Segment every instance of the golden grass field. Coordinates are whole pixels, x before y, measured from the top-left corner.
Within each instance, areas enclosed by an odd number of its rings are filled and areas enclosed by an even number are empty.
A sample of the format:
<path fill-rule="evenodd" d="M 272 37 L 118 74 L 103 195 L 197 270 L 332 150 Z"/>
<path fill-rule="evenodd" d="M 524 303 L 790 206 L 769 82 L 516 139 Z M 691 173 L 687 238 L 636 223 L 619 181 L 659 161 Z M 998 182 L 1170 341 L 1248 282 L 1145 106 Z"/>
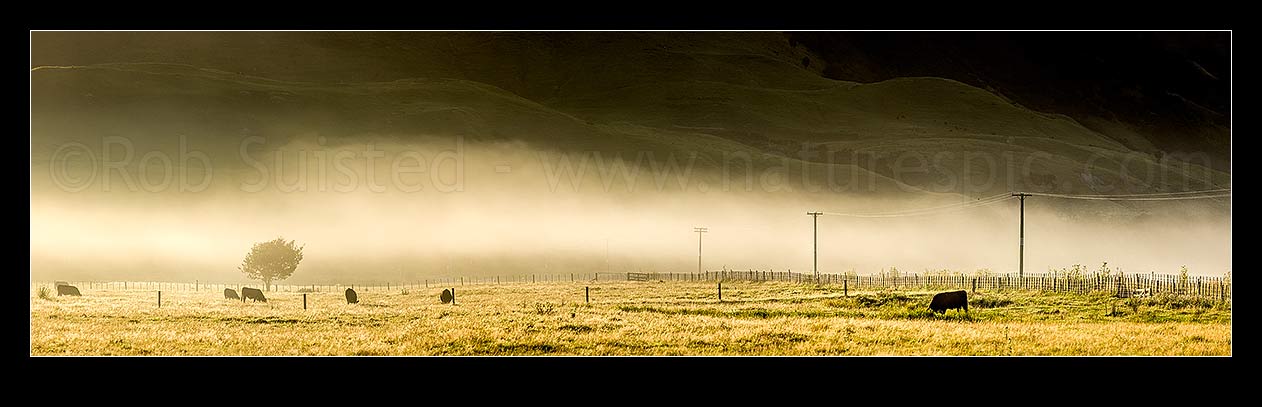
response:
<path fill-rule="evenodd" d="M 302 293 L 268 292 L 269 303 L 245 303 L 223 299 L 221 291 L 164 291 L 162 308 L 156 308 L 155 291 L 83 290 L 83 297 L 40 298 L 31 288 L 31 355 L 1222 355 L 1231 356 L 1231 310 L 1228 304 L 1177 298 L 1117 299 L 1104 295 L 1027 292 L 970 292 L 970 314 L 933 315 L 926 310 L 932 291 L 842 292 L 840 287 L 773 282 L 724 282 L 722 303 L 718 301 L 714 283 L 656 282 L 588 282 L 456 287 L 457 305 L 439 303 L 440 288 L 359 292 L 360 304 L 346 304 L 342 292 L 308 294 L 308 310 L 302 310 Z M 584 286 L 591 287 L 591 304 L 584 304 Z"/>

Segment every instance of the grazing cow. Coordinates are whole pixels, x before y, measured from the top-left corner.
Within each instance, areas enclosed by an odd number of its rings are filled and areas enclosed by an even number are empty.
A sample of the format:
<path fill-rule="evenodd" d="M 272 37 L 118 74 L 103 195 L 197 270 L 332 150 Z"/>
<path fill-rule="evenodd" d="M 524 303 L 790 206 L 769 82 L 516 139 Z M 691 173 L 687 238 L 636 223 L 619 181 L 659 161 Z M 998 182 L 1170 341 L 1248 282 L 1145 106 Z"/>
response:
<path fill-rule="evenodd" d="M 226 299 L 231 299 L 235 300 L 240 299 L 236 291 L 230 288 L 225 288 L 224 293 L 225 300 Z"/>
<path fill-rule="evenodd" d="M 55 281 L 54 283 L 54 287 L 64 285 L 69 285 L 67 282 L 63 281 Z"/>
<path fill-rule="evenodd" d="M 262 290 L 246 287 L 241 287 L 241 293 L 243 300 L 246 299 L 254 300 L 256 302 L 260 301 L 267 302 L 267 300 L 264 296 Z"/>
<path fill-rule="evenodd" d="M 446 289 L 444 289 L 440 296 L 440 299 L 443 304 L 449 303 L 453 300 L 453 296 L 450 290 Z"/>
<path fill-rule="evenodd" d="M 938 312 L 944 314 L 948 309 L 963 308 L 966 313 L 968 309 L 967 291 L 960 290 L 960 291 L 945 292 L 936 294 L 932 299 L 929 309 L 934 312 Z"/>
<path fill-rule="evenodd" d="M 81 296 L 80 291 L 74 286 L 68 285 L 62 284 L 64 285 L 56 285 L 58 296 L 67 295 L 77 296 Z"/>
<path fill-rule="evenodd" d="M 345 295 L 347 303 L 350 304 L 358 303 L 357 294 L 353 289 L 348 288 L 345 292 Z"/>

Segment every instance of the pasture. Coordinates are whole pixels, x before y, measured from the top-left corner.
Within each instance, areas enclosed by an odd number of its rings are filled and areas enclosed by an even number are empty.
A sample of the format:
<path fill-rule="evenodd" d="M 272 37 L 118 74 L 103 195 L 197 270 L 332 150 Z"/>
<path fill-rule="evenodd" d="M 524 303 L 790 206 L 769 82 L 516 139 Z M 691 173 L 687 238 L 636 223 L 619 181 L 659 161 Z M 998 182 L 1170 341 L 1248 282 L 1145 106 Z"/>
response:
<path fill-rule="evenodd" d="M 969 313 L 953 310 L 938 316 L 927 310 L 933 291 L 883 289 L 843 292 L 841 287 L 783 282 L 725 282 L 720 303 L 714 282 L 567 282 L 456 286 L 456 304 L 442 304 L 438 298 L 444 287 L 358 292 L 358 304 L 347 304 L 343 291 L 307 293 L 307 309 L 303 310 L 303 293 L 267 292 L 268 303 L 224 300 L 222 291 L 163 291 L 161 309 L 156 305 L 156 290 L 81 289 L 83 296 L 40 298 L 34 285 L 30 294 L 31 355 L 806 355 L 1232 355 L 1230 303 L 1162 295 L 1145 298 L 1118 299 L 1102 293 L 1077 294 L 1034 291 L 969 292 Z M 585 303 L 585 287 L 590 287 L 590 303 Z"/>

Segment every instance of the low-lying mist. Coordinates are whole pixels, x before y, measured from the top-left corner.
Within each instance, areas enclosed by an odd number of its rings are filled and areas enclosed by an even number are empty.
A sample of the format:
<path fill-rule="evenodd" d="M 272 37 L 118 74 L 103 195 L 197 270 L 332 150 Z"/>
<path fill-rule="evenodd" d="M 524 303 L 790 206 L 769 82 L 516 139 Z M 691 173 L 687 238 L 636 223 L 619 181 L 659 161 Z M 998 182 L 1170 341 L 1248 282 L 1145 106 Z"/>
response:
<path fill-rule="evenodd" d="M 756 160 L 723 170 L 711 157 L 650 151 L 648 165 L 635 166 L 635 154 L 576 153 L 518 143 L 436 140 L 415 143 L 383 138 L 367 144 L 308 137 L 273 147 L 260 140 L 237 155 L 208 156 L 206 161 L 182 159 L 176 150 L 163 159 L 135 160 L 117 168 L 104 168 L 101 161 L 49 170 L 61 162 L 32 163 L 31 278 L 81 280 L 243 281 L 237 268 L 252 244 L 282 236 L 305 246 L 304 259 L 295 274 L 280 284 L 365 283 L 443 277 L 643 271 L 687 273 L 697 271 L 698 227 L 710 228 L 702 237 L 702 265 L 706 270 L 747 269 L 805 272 L 812 269 L 812 210 L 827 213 L 818 218 L 818 271 L 873 274 L 893 266 L 905 273 L 933 270 L 1012 272 L 1017 271 L 1019 210 L 1017 199 L 927 216 L 864 218 L 837 215 L 900 211 L 954 204 L 984 198 L 973 194 L 933 194 L 897 188 L 887 179 L 850 167 L 839 170 L 845 179 L 871 181 L 840 192 L 803 187 L 799 161 L 779 169 Z M 1172 201 L 1123 206 L 1111 202 L 1062 203 L 1055 198 L 1033 197 L 1026 199 L 1025 272 L 1039 273 L 1080 264 L 1092 271 L 1104 264 L 1127 273 L 1175 273 L 1185 264 L 1192 274 L 1220 275 L 1230 270 L 1231 246 L 1229 206 L 1223 202 Z M 65 179 L 84 181 L 58 172 L 69 168 L 94 174 L 90 182 L 67 186 Z M 812 166 L 810 178 L 823 179 Z"/>

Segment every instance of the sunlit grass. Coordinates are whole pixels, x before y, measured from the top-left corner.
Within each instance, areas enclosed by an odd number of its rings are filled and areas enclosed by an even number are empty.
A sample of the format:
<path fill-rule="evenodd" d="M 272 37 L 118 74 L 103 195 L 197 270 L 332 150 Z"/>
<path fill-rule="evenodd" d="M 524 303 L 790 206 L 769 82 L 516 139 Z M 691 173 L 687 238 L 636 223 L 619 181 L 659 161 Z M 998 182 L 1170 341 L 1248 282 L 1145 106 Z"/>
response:
<path fill-rule="evenodd" d="M 723 302 L 718 301 L 714 285 L 702 283 L 614 283 L 591 284 L 591 304 L 584 303 L 584 284 L 533 284 L 458 287 L 457 305 L 439 303 L 440 288 L 359 293 L 360 304 L 346 304 L 343 292 L 307 293 L 308 310 L 302 309 L 302 293 L 268 293 L 269 303 L 245 303 L 223 299 L 220 292 L 163 292 L 162 308 L 158 308 L 154 291 L 83 291 L 84 296 L 43 301 L 31 290 L 31 353 L 35 355 L 1231 355 L 1231 309 L 1222 303 L 1163 297 L 1123 301 L 1104 295 L 1077 295 L 1030 292 L 970 293 L 970 312 L 950 311 L 944 316 L 927 311 L 932 292 L 898 291 L 843 293 L 840 289 L 781 283 L 724 283 Z"/>

